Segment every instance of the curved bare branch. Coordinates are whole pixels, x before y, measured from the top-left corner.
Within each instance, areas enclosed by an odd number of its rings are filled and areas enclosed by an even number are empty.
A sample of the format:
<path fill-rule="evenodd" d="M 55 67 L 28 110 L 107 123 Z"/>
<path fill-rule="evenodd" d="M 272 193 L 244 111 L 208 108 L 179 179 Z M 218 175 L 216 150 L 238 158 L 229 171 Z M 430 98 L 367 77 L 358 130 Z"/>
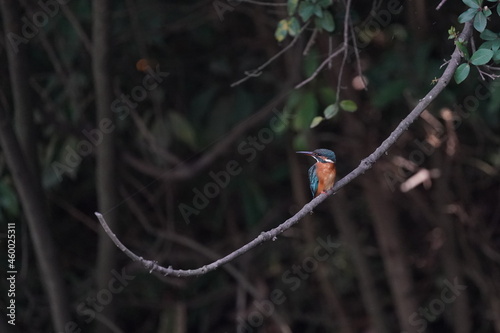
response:
<path fill-rule="evenodd" d="M 352 171 L 346 176 L 338 181 L 333 188 L 326 193 L 321 194 L 302 207 L 296 214 L 275 228 L 261 233 L 258 237 L 227 255 L 209 264 L 199 268 L 186 270 L 160 266 L 155 261 L 147 260 L 137 255 L 128 249 L 116 236 L 107 225 L 103 215 L 99 213 L 95 213 L 105 231 L 113 241 L 115 245 L 134 261 L 140 261 L 145 267 L 151 271 L 157 271 L 165 275 L 171 275 L 179 277 L 196 276 L 205 274 L 231 261 L 252 249 L 263 242 L 276 239 L 276 237 L 297 223 L 307 214 L 328 197 L 336 192 L 353 180 L 366 172 L 393 145 L 402 134 L 419 116 L 436 97 L 441 93 L 451 80 L 456 69 L 461 61 L 461 51 L 456 47 L 443 74 L 439 79 L 437 83 L 420 101 L 416 106 L 399 124 L 396 128 L 382 144 L 371 154 L 360 162 L 359 166 Z M 471 37 L 472 31 L 472 24 L 467 22 L 460 36 L 461 40 L 467 40 Z"/>

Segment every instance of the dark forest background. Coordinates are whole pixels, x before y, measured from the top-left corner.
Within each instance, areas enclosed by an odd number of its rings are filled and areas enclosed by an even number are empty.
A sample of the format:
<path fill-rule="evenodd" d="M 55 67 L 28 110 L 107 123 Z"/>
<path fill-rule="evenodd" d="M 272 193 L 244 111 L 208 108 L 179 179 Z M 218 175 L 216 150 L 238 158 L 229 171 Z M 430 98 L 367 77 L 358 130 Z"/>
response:
<path fill-rule="evenodd" d="M 198 277 L 180 278 L 152 273 L 120 252 L 102 230 L 93 212 L 100 211 L 121 241 L 138 255 L 167 267 L 193 269 L 216 260 L 286 220 L 311 199 L 306 172 L 314 160 L 294 151 L 327 148 L 336 151 L 338 178 L 345 176 L 376 148 L 434 85 L 455 47 L 449 28 L 463 29 L 457 18 L 470 6 L 470 1 L 344 1 L 303 0 L 296 3 L 320 11 L 307 27 L 297 11 L 290 15 L 286 1 L 133 1 L 21 1 L 1 0 L 0 101 L 1 114 L 0 205 L 2 271 L 15 270 L 15 326 L 8 323 L 13 317 L 1 315 L 1 332 L 343 332 L 415 332 L 500 333 L 500 89 L 490 68 L 471 66 L 469 77 L 459 85 L 453 81 L 372 168 L 315 208 L 312 214 L 274 240 L 260 245 L 222 268 Z M 349 51 L 333 58 L 311 81 L 297 89 L 346 39 Z M 493 10 L 487 26 L 495 35 L 500 29 L 496 2 L 483 2 Z M 8 313 L 10 281 L 1 279 L 0 306 Z M 7 253 L 8 230 L 15 230 L 15 262 Z M 292 43 L 294 44 L 261 71 L 254 71 Z M 469 50 L 481 44 L 476 30 Z M 291 24 L 285 35 L 283 27 L 278 24 Z"/>

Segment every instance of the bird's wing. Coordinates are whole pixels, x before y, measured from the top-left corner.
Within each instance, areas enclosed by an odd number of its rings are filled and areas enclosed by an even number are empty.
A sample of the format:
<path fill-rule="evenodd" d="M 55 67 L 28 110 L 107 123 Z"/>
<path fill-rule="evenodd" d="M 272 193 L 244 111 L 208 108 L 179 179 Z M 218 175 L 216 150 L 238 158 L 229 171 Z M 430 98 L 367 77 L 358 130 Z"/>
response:
<path fill-rule="evenodd" d="M 318 184 L 319 182 L 316 171 L 316 166 L 314 163 L 309 169 L 308 173 L 309 175 L 310 187 L 313 197 L 314 197 L 318 188 Z"/>

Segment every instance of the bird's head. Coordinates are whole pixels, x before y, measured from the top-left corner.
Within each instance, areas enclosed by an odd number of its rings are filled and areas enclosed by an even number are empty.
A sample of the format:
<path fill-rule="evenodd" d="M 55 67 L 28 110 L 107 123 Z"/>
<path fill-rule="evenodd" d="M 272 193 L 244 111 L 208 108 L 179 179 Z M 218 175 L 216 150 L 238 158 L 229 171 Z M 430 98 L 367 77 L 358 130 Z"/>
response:
<path fill-rule="evenodd" d="M 311 156 L 316 159 L 317 162 L 324 163 L 336 163 L 336 156 L 334 152 L 330 150 L 326 149 L 317 149 L 313 151 L 298 151 L 297 153 L 305 154 Z"/>

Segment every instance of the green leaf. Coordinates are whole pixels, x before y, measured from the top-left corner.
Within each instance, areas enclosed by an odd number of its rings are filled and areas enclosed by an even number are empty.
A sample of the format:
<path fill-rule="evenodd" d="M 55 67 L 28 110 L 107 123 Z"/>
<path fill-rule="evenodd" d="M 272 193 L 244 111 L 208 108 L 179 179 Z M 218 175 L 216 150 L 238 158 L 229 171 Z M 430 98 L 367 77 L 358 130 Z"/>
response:
<path fill-rule="evenodd" d="M 467 63 L 463 63 L 457 68 L 454 74 L 454 78 L 457 84 L 459 84 L 464 81 L 467 77 L 470 71 L 470 65 Z"/>
<path fill-rule="evenodd" d="M 333 32 L 335 28 L 335 24 L 332 15 L 327 11 L 323 12 L 323 17 L 319 18 L 316 18 L 315 22 L 317 27 L 325 30 L 329 32 Z"/>
<path fill-rule="evenodd" d="M 484 31 L 485 28 L 487 23 L 487 19 L 484 13 L 482 12 L 478 12 L 475 16 L 473 25 L 476 30 L 480 32 Z"/>
<path fill-rule="evenodd" d="M 493 62 L 494 60 L 497 64 L 500 60 L 500 51 L 497 49 L 494 53 L 493 58 Z"/>
<path fill-rule="evenodd" d="M 354 101 L 350 100 L 342 100 L 340 103 L 340 107 L 345 111 L 352 112 L 356 111 L 358 107 L 357 108 L 357 104 Z"/>
<path fill-rule="evenodd" d="M 333 104 L 336 100 L 336 94 L 334 90 L 329 86 L 322 86 L 319 91 L 319 96 L 322 103 L 326 105 Z"/>
<path fill-rule="evenodd" d="M 319 65 L 319 58 L 318 53 L 316 48 L 314 48 L 310 50 L 310 51 L 305 57 L 303 61 L 303 71 L 305 76 L 307 77 L 311 76 L 318 67 Z"/>
<path fill-rule="evenodd" d="M 303 94 L 303 95 L 297 107 L 296 114 L 293 120 L 293 128 L 297 131 L 301 131 L 305 129 L 308 129 L 312 121 L 316 115 L 318 106 L 317 101 L 315 97 L 312 92 L 307 92 Z"/>
<path fill-rule="evenodd" d="M 500 49 L 500 39 L 496 38 L 498 39 L 492 40 L 490 40 L 483 43 L 479 46 L 479 49 L 490 49 L 493 51 Z"/>
<path fill-rule="evenodd" d="M 456 28 L 453 26 L 452 25 L 448 31 L 449 36 L 448 39 L 455 39 L 457 36 Z"/>
<path fill-rule="evenodd" d="M 477 66 L 486 64 L 487 63 L 492 59 L 493 55 L 493 51 L 489 49 L 479 49 L 471 55 L 470 61 L 472 64 Z"/>
<path fill-rule="evenodd" d="M 290 94 L 287 100 L 286 104 L 286 108 L 290 110 L 291 109 L 295 109 L 299 103 L 302 98 L 303 93 L 301 91 L 297 90 L 293 90 Z"/>
<path fill-rule="evenodd" d="M 170 127 L 175 137 L 181 141 L 189 146 L 190 148 L 195 149 L 196 147 L 196 135 L 194 129 L 186 118 L 182 115 L 175 112 L 169 113 L 169 118 L 171 126 Z"/>
<path fill-rule="evenodd" d="M 470 8 L 464 12 L 458 17 L 458 21 L 461 23 L 464 23 L 469 21 L 473 19 L 474 17 L 478 12 L 478 10 L 476 9 Z"/>
<path fill-rule="evenodd" d="M 317 4 L 314 7 L 314 14 L 318 17 L 323 17 L 323 11 L 322 7 Z"/>
<path fill-rule="evenodd" d="M 466 4 L 468 7 L 473 8 L 480 8 L 480 3 L 477 2 L 479 1 L 473 0 L 462 0 L 464 4 Z"/>
<path fill-rule="evenodd" d="M 299 7 L 298 12 L 304 22 L 305 22 L 314 14 L 315 6 L 315 5 L 309 2 L 304 1 L 300 3 Z"/>
<path fill-rule="evenodd" d="M 497 5 L 496 9 L 497 7 L 497 13 L 500 17 L 500 5 Z"/>
<path fill-rule="evenodd" d="M 469 54 L 467 49 L 463 42 L 461 42 L 457 40 L 456 42 L 455 40 L 455 44 L 457 47 L 461 52 L 463 56 L 466 60 L 469 60 Z"/>
<path fill-rule="evenodd" d="M 500 49 L 500 39 L 496 39 L 492 41 L 487 42 L 490 43 L 491 43 L 491 45 L 490 49 L 494 51 L 496 51 Z"/>
<path fill-rule="evenodd" d="M 290 36 L 296 36 L 300 30 L 300 24 L 298 20 L 294 17 L 293 17 L 288 20 L 288 32 Z"/>
<path fill-rule="evenodd" d="M 310 128 L 313 128 L 319 125 L 324 119 L 323 117 L 319 116 L 315 117 L 314 117 L 310 125 Z"/>
<path fill-rule="evenodd" d="M 291 16 L 294 14 L 297 8 L 298 4 L 298 0 L 288 0 L 287 3 L 287 5 L 288 15 Z"/>
<path fill-rule="evenodd" d="M 395 79 L 390 81 L 386 84 L 374 87 L 372 102 L 373 100 L 373 105 L 377 108 L 384 108 L 388 106 L 396 101 L 400 100 L 403 93 L 408 86 L 408 82 L 403 79 Z"/>
<path fill-rule="evenodd" d="M 326 119 L 330 119 L 334 117 L 339 111 L 339 106 L 336 102 L 335 104 L 332 104 L 326 107 L 324 111 L 324 115 Z"/>
<path fill-rule="evenodd" d="M 294 150 L 306 150 L 308 146 L 308 139 L 305 131 L 300 133 L 298 133 L 293 139 L 292 144 L 294 148 Z"/>
<path fill-rule="evenodd" d="M 480 35 L 480 38 L 484 40 L 493 40 L 499 37 L 498 36 L 498 35 L 490 30 L 489 29 L 485 29 Z"/>
<path fill-rule="evenodd" d="M 279 42 L 283 41 L 286 37 L 288 33 L 288 21 L 285 19 L 279 20 L 277 28 L 275 32 L 275 37 L 278 42 Z"/>
<path fill-rule="evenodd" d="M 487 8 L 483 10 L 484 15 L 487 17 L 491 16 L 492 14 L 491 10 L 488 8 Z"/>
<path fill-rule="evenodd" d="M 331 5 L 332 4 L 332 0 L 320 0 L 316 3 L 319 5 L 324 8 L 325 8 Z"/>

